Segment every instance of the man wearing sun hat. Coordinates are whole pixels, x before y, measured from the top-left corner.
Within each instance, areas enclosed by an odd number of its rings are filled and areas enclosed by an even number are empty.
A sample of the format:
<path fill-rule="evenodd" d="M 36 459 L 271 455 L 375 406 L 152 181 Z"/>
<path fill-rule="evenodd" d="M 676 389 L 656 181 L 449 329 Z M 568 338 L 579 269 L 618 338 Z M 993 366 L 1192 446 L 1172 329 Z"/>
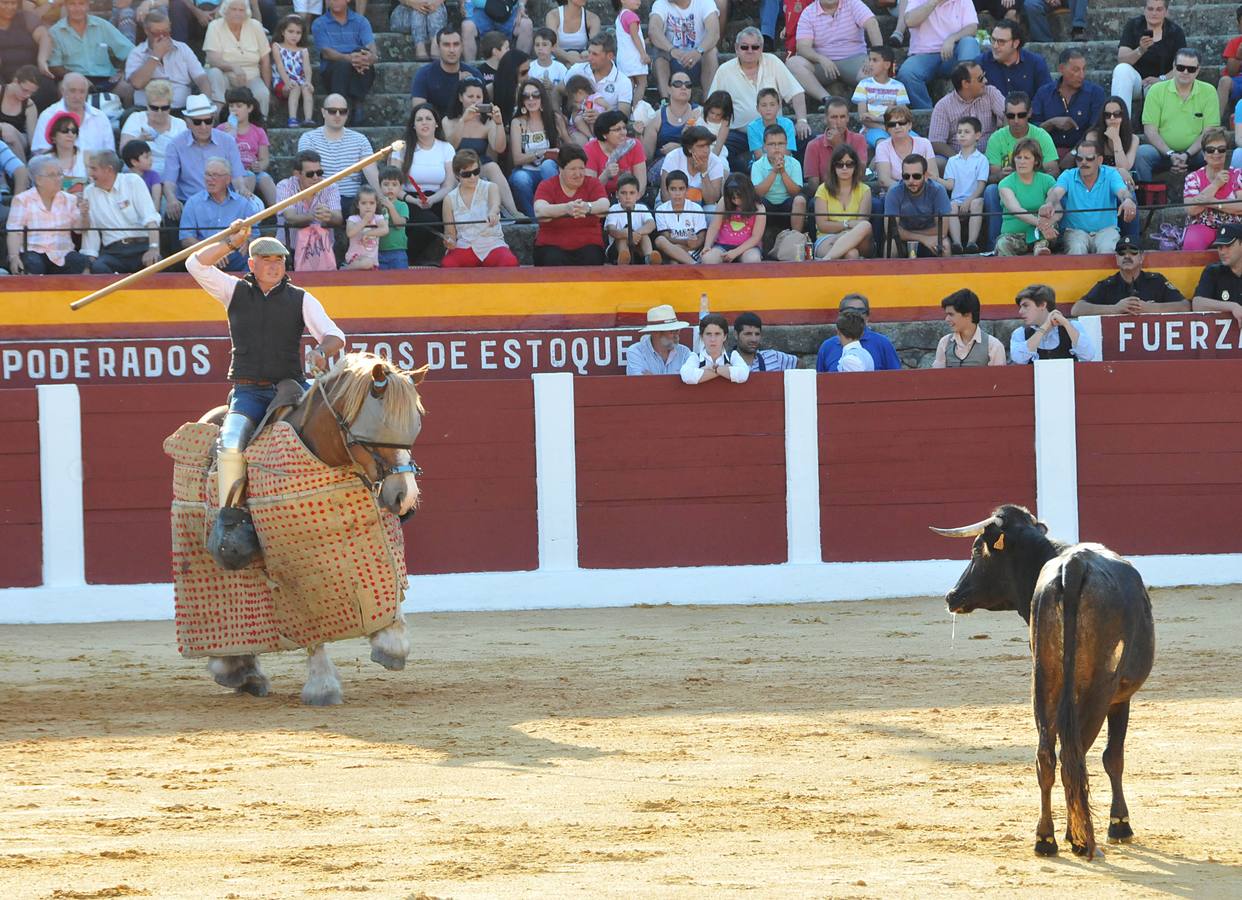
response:
<path fill-rule="evenodd" d="M 1242 223 L 1230 223 L 1219 228 L 1212 247 L 1218 250 L 1220 261 L 1209 265 L 1203 271 L 1192 301 L 1192 311 L 1225 311 L 1242 323 Z"/>
<path fill-rule="evenodd" d="M 207 188 L 204 177 L 206 161 L 212 157 L 223 157 L 229 164 L 234 189 L 241 193 L 245 187 L 244 177 L 245 171 L 236 140 L 232 135 L 215 128 L 218 110 L 206 95 L 196 94 L 188 97 L 183 115 L 189 127 L 171 140 L 166 151 L 164 169 L 161 174 L 166 202 L 166 216 L 171 222 L 180 219 L 184 202 L 191 196 Z"/>
<path fill-rule="evenodd" d="M 648 309 L 647 324 L 639 333 L 643 335 L 642 339 L 627 348 L 627 375 L 677 375 L 685 362 L 691 355 L 690 349 L 679 342 L 679 331 L 690 327 L 689 323 L 678 319 L 672 306 L 665 304 Z"/>
<path fill-rule="evenodd" d="M 250 240 L 247 265 L 251 274 L 239 279 L 220 270 L 216 265 L 245 246 L 251 230 L 237 220 L 223 239 L 186 259 L 186 268 L 198 284 L 226 308 L 233 353 L 227 378 L 234 384 L 217 443 L 217 485 L 220 513 L 207 546 L 220 565 L 233 570 L 249 563 L 258 552 L 243 494 L 246 468 L 243 450 L 276 394 L 278 385 L 289 380 L 307 388 L 301 349 L 303 333 L 308 330 L 318 343 L 308 357 L 314 371 L 326 369 L 327 359 L 343 349 L 345 336 L 312 294 L 291 284 L 286 275 L 287 248 L 273 236 Z"/>

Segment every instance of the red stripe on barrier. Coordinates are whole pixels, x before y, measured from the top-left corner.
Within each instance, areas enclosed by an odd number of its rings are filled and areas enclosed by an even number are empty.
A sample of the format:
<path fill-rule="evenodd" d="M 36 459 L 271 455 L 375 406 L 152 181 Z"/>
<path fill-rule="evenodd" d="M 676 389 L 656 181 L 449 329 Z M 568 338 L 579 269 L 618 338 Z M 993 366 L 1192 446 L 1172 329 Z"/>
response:
<path fill-rule="evenodd" d="M 32 587 L 42 583 L 42 523 L 37 392 L 33 389 L 0 391 L 0 431 L 4 436 L 0 443 L 0 548 L 0 587 Z"/>

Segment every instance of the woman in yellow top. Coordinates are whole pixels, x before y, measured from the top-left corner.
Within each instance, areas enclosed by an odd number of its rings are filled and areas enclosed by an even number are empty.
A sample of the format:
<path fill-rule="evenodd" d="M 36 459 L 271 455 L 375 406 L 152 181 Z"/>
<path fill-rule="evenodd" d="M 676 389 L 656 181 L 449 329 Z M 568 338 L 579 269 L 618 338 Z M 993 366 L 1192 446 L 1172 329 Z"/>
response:
<path fill-rule="evenodd" d="M 871 211 L 871 190 L 862 181 L 862 164 L 856 150 L 844 143 L 832 153 L 827 180 L 821 184 L 814 196 L 816 229 L 818 234 L 814 247 L 814 256 L 818 259 L 856 259 L 870 254 L 872 230 L 868 217 Z"/>

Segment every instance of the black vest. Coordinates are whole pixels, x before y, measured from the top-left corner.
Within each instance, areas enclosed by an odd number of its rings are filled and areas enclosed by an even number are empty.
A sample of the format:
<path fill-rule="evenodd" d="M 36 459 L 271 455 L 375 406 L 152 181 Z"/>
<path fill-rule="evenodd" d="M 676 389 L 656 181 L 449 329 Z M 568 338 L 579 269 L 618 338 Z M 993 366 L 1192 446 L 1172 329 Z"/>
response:
<path fill-rule="evenodd" d="M 1058 325 L 1057 330 L 1059 338 L 1058 347 L 1051 349 L 1038 348 L 1037 355 L 1039 359 L 1059 359 L 1072 358 L 1072 342 L 1066 329 Z M 1036 329 L 1031 327 L 1024 327 L 1024 334 L 1027 340 L 1035 335 Z"/>
<path fill-rule="evenodd" d="M 286 277 L 266 297 L 254 281 L 253 274 L 238 281 L 228 308 L 229 329 L 232 342 L 232 353 L 228 379 L 234 381 L 241 379 L 270 382 L 303 378 L 301 342 L 305 327 L 302 310 L 304 291 L 291 285 Z"/>

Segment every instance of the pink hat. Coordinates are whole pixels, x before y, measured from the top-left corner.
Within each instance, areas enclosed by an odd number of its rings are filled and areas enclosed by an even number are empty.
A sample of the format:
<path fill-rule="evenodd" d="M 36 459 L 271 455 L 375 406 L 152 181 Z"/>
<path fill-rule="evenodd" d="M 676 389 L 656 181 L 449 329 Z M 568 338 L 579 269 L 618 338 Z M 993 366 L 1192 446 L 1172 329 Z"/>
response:
<path fill-rule="evenodd" d="M 76 126 L 81 127 L 81 119 L 79 115 L 71 111 L 63 110 L 54 114 L 49 121 L 45 130 L 45 138 L 50 145 L 52 143 L 53 135 L 59 122 L 66 118 L 71 119 Z"/>

